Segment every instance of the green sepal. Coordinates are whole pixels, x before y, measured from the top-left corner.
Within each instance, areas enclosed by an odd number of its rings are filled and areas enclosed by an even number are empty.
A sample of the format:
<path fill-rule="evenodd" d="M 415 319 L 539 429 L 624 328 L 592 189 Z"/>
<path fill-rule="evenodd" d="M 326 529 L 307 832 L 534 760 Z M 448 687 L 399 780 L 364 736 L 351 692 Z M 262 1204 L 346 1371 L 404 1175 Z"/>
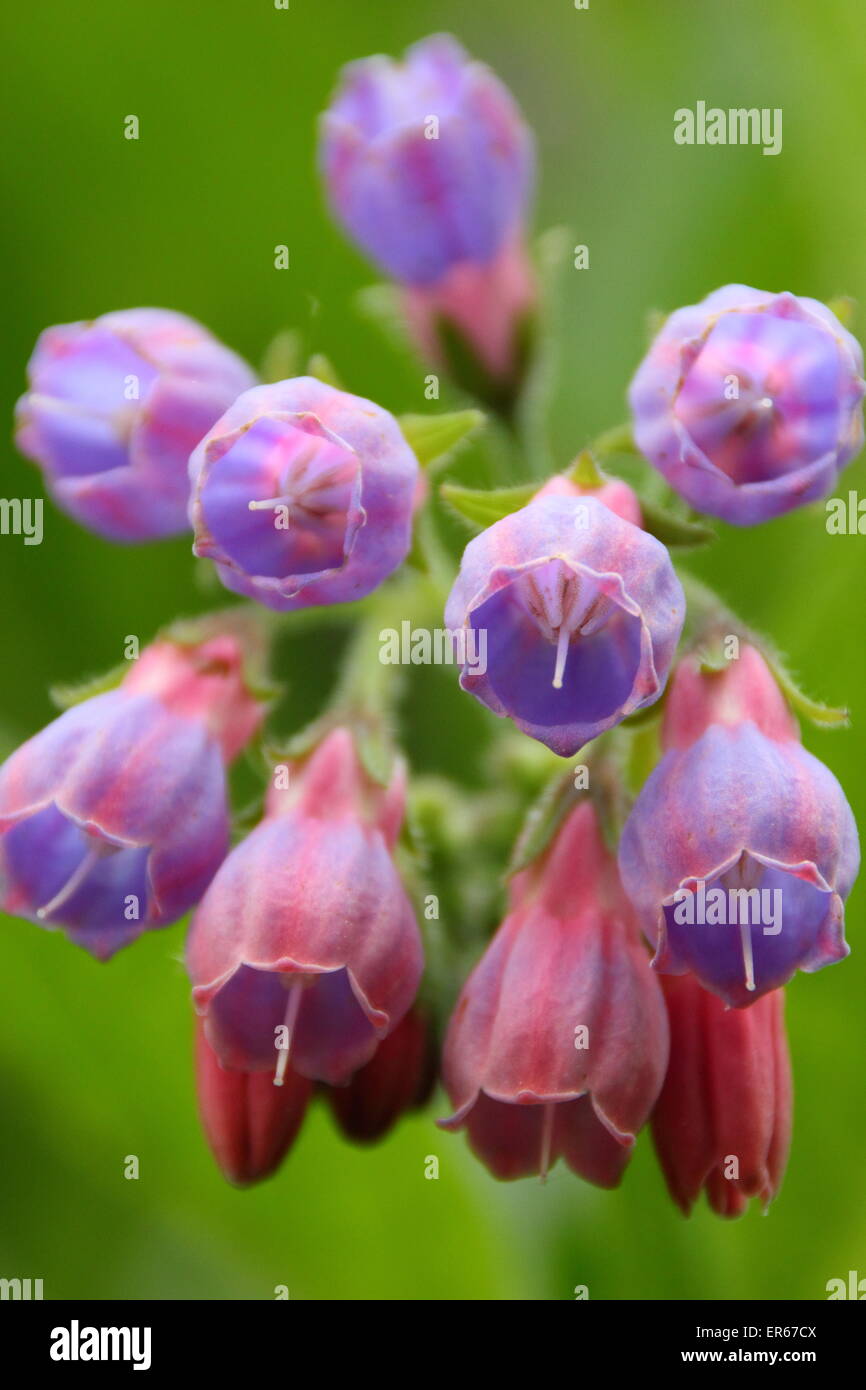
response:
<path fill-rule="evenodd" d="M 443 501 L 461 518 L 479 529 L 484 529 L 528 504 L 539 489 L 539 483 L 530 483 L 507 488 L 489 490 L 468 488 L 455 484 L 446 483 L 441 486 L 440 495 Z"/>
<path fill-rule="evenodd" d="M 638 494 L 644 529 L 670 548 L 696 548 L 710 543 L 716 539 L 716 533 L 712 528 L 696 518 L 681 517 L 655 503 L 648 501 Z"/>
<path fill-rule="evenodd" d="M 794 711 L 815 725 L 823 728 L 844 727 L 849 724 L 849 711 L 845 708 L 829 706 L 808 696 L 802 691 L 777 655 L 758 643 L 764 657 L 783 694 Z"/>
<path fill-rule="evenodd" d="M 398 422 L 405 437 L 422 467 L 432 473 L 442 467 L 473 433 L 486 423 L 486 416 L 477 408 L 439 414 L 406 414 L 399 417 Z"/>
<path fill-rule="evenodd" d="M 511 877 L 526 868 L 546 850 L 571 809 L 576 805 L 578 798 L 588 793 L 574 789 L 574 770 L 570 768 L 564 772 L 559 772 L 549 781 L 528 811 L 521 831 L 516 841 L 506 869 L 506 877 Z"/>
<path fill-rule="evenodd" d="M 107 672 L 79 683 L 71 684 L 57 684 L 49 687 L 49 696 L 55 706 L 63 710 L 71 708 L 101 694 L 117 688 L 131 669 L 132 661 L 125 661 Z"/>

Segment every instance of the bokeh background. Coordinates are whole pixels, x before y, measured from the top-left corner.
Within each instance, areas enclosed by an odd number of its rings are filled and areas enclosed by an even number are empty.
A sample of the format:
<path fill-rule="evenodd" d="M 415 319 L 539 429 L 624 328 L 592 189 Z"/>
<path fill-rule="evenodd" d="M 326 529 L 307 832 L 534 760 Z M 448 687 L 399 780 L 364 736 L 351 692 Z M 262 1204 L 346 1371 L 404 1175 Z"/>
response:
<path fill-rule="evenodd" d="M 297 327 L 311 349 L 328 351 L 349 386 L 397 410 L 424 410 L 423 375 L 356 312 L 354 295 L 375 277 L 324 214 L 313 163 L 314 126 L 341 63 L 448 28 L 510 83 L 538 135 L 542 159 L 537 225 L 564 224 L 590 249 L 590 267 L 560 280 L 561 351 L 550 424 L 562 464 L 595 432 L 622 419 L 624 387 L 645 345 L 647 311 L 689 304 L 726 281 L 866 302 L 866 185 L 861 177 L 866 95 L 862 0 L 654 0 L 592 0 L 587 12 L 564 0 L 407 0 L 293 0 L 287 12 L 264 0 L 152 0 L 145 6 L 44 1 L 6 8 L 2 36 L 6 113 L 2 151 L 3 412 L 8 421 L 33 342 L 43 326 L 144 303 L 187 310 L 256 363 L 275 332 Z M 224 1185 L 198 1132 L 190 1068 L 190 1016 L 179 926 L 148 936 L 104 968 L 56 936 L 11 919 L 2 923 L 0 1034 L 0 1276 L 43 1277 L 46 1298 L 263 1299 L 284 1283 L 296 1299 L 569 1299 L 579 1283 L 595 1298 L 823 1298 L 827 1279 L 866 1269 L 865 947 L 863 886 L 850 903 L 851 960 L 790 987 L 788 1008 L 796 1079 L 795 1139 L 788 1177 L 774 1208 L 726 1225 L 701 1208 L 686 1222 L 669 1203 L 645 1136 L 620 1192 L 600 1194 L 558 1168 L 548 1184 L 497 1185 L 434 1120 L 443 1098 L 373 1151 L 349 1149 L 317 1110 L 278 1179 L 243 1194 Z M 0 536 L 2 574 L 0 739 L 3 753 L 53 716 L 46 688 L 116 665 L 126 633 L 147 638 L 161 623 L 220 601 L 196 580 L 187 540 L 122 550 L 83 533 L 47 504 L 42 547 Z M 827 535 L 819 506 L 752 531 L 721 530 L 717 546 L 688 562 L 783 648 L 808 690 L 852 709 L 850 730 L 805 733 L 805 741 L 841 778 L 860 821 L 866 825 L 866 656 L 862 614 L 866 537 Z M 437 672 L 414 689 L 411 752 L 423 766 L 478 777 L 486 719 Z M 784 108 L 784 150 L 774 159 L 755 148 L 680 148 L 673 143 L 673 111 L 703 98 L 710 105 Z M 282 715 L 288 728 L 310 715 L 332 677 L 337 648 L 301 633 L 282 652 L 292 686 Z M 41 496 L 38 474 L 4 444 L 2 495 Z M 843 480 L 866 495 L 866 465 L 859 461 Z M 291 270 L 273 269 L 275 244 L 289 244 Z M 440 1156 L 440 1181 L 423 1179 L 424 1155 Z M 123 1179 L 125 1155 L 139 1155 L 141 1180 Z M 140 117 L 140 140 L 123 139 L 125 115 Z"/>

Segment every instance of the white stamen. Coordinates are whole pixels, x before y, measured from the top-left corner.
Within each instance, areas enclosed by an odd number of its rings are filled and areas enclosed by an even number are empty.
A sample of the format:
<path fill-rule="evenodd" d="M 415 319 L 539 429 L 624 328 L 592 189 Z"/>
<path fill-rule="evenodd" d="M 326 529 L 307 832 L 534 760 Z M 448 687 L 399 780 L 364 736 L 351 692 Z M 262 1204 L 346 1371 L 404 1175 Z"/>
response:
<path fill-rule="evenodd" d="M 756 987 L 755 979 L 750 924 L 746 913 L 746 921 L 740 921 L 740 931 L 745 973 L 745 983 L 747 991 L 754 991 Z"/>
<path fill-rule="evenodd" d="M 287 1038 L 285 1048 L 280 1048 L 273 1082 L 274 1086 L 282 1086 L 288 1065 L 299 1006 L 301 1001 L 302 986 L 300 982 L 290 986 L 284 1018 L 284 1025 L 287 1031 Z"/>
<path fill-rule="evenodd" d="M 272 509 L 279 506 L 289 506 L 285 496 L 257 501 L 248 501 L 248 509 L 252 511 Z"/>
<path fill-rule="evenodd" d="M 542 1122 L 542 1131 L 540 1161 L 540 1178 L 542 1183 L 546 1182 L 550 1165 L 553 1131 L 555 1115 L 555 1105 L 547 1102 L 544 1106 L 544 1112 Z"/>
<path fill-rule="evenodd" d="M 556 664 L 552 684 L 554 689 L 562 689 L 563 677 L 569 648 L 570 640 L 572 634 L 565 623 L 560 626 L 557 639 Z"/>
<path fill-rule="evenodd" d="M 85 880 L 92 869 L 102 856 L 99 846 L 95 845 L 87 850 L 76 868 L 59 891 L 45 904 L 37 909 L 36 915 L 41 921 L 47 918 L 70 899 Z"/>

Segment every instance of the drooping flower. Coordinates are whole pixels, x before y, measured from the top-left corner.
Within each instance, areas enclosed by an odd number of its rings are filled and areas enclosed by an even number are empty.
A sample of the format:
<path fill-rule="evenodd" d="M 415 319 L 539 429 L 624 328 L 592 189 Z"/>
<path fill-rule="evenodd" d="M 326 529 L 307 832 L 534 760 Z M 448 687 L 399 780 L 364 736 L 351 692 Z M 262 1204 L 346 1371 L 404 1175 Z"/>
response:
<path fill-rule="evenodd" d="M 116 542 L 140 542 L 180 533 L 188 529 L 189 455 L 199 441 L 237 396 L 256 381 L 250 368 L 199 324 L 184 315 L 156 308 L 111 312 L 91 321 L 51 327 L 41 334 L 28 366 L 29 388 L 16 407 L 16 437 L 19 449 L 41 467 L 48 487 L 59 506 L 86 527 Z"/>
<path fill-rule="evenodd" d="M 266 817 L 226 859 L 193 918 L 186 956 L 197 1010 L 204 1016 L 208 1040 L 226 1067 L 283 1074 L 289 1065 L 305 1077 L 341 1086 L 371 1058 L 379 1042 L 395 1029 L 415 998 L 422 968 L 422 949 L 417 923 L 391 854 L 404 812 L 404 774 L 400 768 L 387 790 L 372 782 L 362 767 L 349 731 L 338 727 L 319 746 L 287 790 L 272 788 Z"/>
<path fill-rule="evenodd" d="M 350 64 L 343 72 L 341 85 L 321 123 L 320 163 L 332 211 L 349 234 L 386 273 L 403 286 L 403 306 L 411 332 L 430 356 L 447 361 L 459 378 L 462 364 L 453 337 L 466 344 L 494 390 L 513 387 L 524 363 L 527 329 L 538 296 L 525 248 L 525 223 L 534 177 L 533 139 L 509 92 L 483 64 L 471 61 L 456 40 L 440 33 L 410 47 L 402 64 L 378 56 Z"/>
<path fill-rule="evenodd" d="M 703 673 L 698 657 L 685 658 L 674 675 L 663 727 L 664 756 L 642 789 L 624 829 L 620 847 L 620 873 L 650 942 L 657 948 L 654 964 L 659 971 L 678 974 L 688 970 L 732 1007 L 744 1007 L 787 982 L 798 968 L 811 973 L 849 954 L 844 937 L 844 902 L 859 869 L 859 844 L 853 815 L 838 781 L 826 767 L 800 745 L 797 725 L 761 655 L 746 645 L 722 672 Z"/>
<path fill-rule="evenodd" d="M 196 448 L 189 463 L 193 486 L 190 515 L 195 532 L 194 553 L 213 559 L 222 582 L 231 590 L 283 611 L 360 599 L 379 585 L 404 559 L 410 547 L 413 505 L 419 473 L 418 463 L 393 417 L 380 407 L 307 376 L 251 389 L 239 397 Z"/>
<path fill-rule="evenodd" d="M 472 1149 L 498 1179 L 546 1173 L 560 1155 L 576 1173 L 603 1187 L 618 1184 L 636 1135 L 646 1121 L 660 1090 L 667 1060 L 667 1028 L 662 996 L 617 876 L 616 865 L 602 842 L 592 805 L 586 800 L 571 812 L 545 856 L 513 879 L 508 916 L 464 987 L 451 1020 L 444 1048 L 443 1079 L 455 1111 L 444 1127 L 466 1127 Z"/>
<path fill-rule="evenodd" d="M 470 628 L 487 632 L 486 671 L 464 667 L 460 684 L 500 717 L 510 717 L 521 731 L 539 740 L 561 756 L 571 756 L 588 741 L 637 710 L 653 703 L 662 693 L 686 611 L 683 593 L 666 549 L 657 539 L 619 516 L 595 496 L 576 498 L 549 494 L 500 520 L 469 542 L 445 610 L 446 626 L 453 631 Z"/>
<path fill-rule="evenodd" d="M 678 310 L 667 319 L 632 381 L 629 394 L 637 445 L 668 481 L 693 507 L 738 525 L 757 524 L 827 495 L 842 469 L 862 448 L 863 355 L 859 344 L 826 306 L 812 299 L 764 292 L 733 284 L 715 292 L 699 304 Z"/>
<path fill-rule="evenodd" d="M 310 1081 L 289 1068 L 278 1087 L 268 1073 L 224 1069 L 207 1040 L 202 1020 L 197 1020 L 195 1047 L 196 1086 L 200 1116 L 205 1135 L 218 1165 L 226 1178 L 235 1185 L 246 1186 L 268 1177 L 278 1168 L 297 1135 L 304 1118 L 313 1087 Z"/>
<path fill-rule="evenodd" d="M 422 1107 L 429 1099 L 436 1079 L 437 1059 L 429 1024 L 419 1009 L 414 1005 L 396 1027 L 378 1046 L 371 1060 L 356 1071 L 347 1086 L 326 1088 L 326 1097 L 342 1132 L 355 1143 L 373 1143 L 385 1137 L 403 1113 Z"/>
<path fill-rule="evenodd" d="M 666 1078 L 652 1117 L 652 1132 L 658 1156 L 672 1197 L 687 1215 L 703 1188 L 714 1211 L 725 1217 L 739 1216 L 755 1196 L 766 1206 L 777 1194 L 784 1175 L 791 1135 L 792 1079 L 784 1021 L 784 991 L 766 993 L 749 1011 L 728 1009 L 690 975 L 662 979 L 670 1029 L 670 1060 Z"/>
<path fill-rule="evenodd" d="M 227 851 L 229 830 L 224 765 L 258 727 L 265 708 L 246 686 L 241 641 L 228 633 L 191 646 L 162 639 L 145 650 L 118 687 L 77 704 L 18 749 L 0 768 L 0 900 L 4 911 L 50 928 L 58 928 L 103 961 L 146 930 L 176 921 L 199 899 Z"/>

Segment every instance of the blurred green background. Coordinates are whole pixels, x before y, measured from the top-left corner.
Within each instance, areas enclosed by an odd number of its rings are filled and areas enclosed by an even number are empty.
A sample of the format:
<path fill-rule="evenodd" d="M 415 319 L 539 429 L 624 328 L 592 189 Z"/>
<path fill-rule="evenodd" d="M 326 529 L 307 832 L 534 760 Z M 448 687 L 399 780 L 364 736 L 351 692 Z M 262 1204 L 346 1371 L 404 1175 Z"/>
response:
<path fill-rule="evenodd" d="M 448 28 L 508 81 L 538 135 L 542 160 L 537 225 L 566 224 L 590 250 L 590 268 L 561 278 L 562 343 L 551 428 L 561 463 L 593 434 L 623 417 L 623 389 L 644 348 L 647 311 L 693 302 L 726 281 L 866 302 L 866 187 L 861 176 L 866 94 L 862 0 L 653 0 L 592 0 L 587 12 L 564 0 L 407 1 L 293 0 L 287 12 L 264 0 L 150 0 L 147 6 L 48 1 L 7 8 L 2 29 L 6 114 L 1 176 L 8 195 L 0 235 L 4 275 L 3 412 L 9 420 L 35 336 L 44 326 L 144 303 L 187 310 L 255 363 L 277 330 L 297 326 L 312 349 L 328 351 L 349 386 L 396 410 L 424 410 L 423 375 L 357 314 L 352 297 L 375 276 L 326 218 L 313 166 L 314 124 L 343 62 Z M 443 1100 L 371 1151 L 349 1149 L 317 1110 L 278 1179 L 243 1194 L 223 1184 L 198 1132 L 190 1068 L 190 1015 L 180 926 L 150 935 L 105 967 L 35 926 L 4 920 L 0 1049 L 0 1276 L 43 1277 L 46 1298 L 268 1299 L 281 1283 L 298 1299 L 569 1299 L 585 1283 L 592 1298 L 823 1298 L 827 1279 L 866 1269 L 864 1060 L 866 1056 L 866 954 L 862 886 L 849 907 L 850 961 L 790 986 L 788 1007 L 796 1078 L 795 1139 L 787 1181 L 772 1211 L 725 1225 L 702 1208 L 687 1222 L 670 1205 L 645 1136 L 620 1192 L 603 1195 L 557 1168 L 548 1184 L 497 1185 L 468 1155 L 463 1140 L 434 1129 Z M 84 533 L 47 505 L 42 547 L 2 536 L 2 752 L 53 716 L 46 688 L 117 664 L 124 637 L 220 601 L 197 585 L 187 540 L 122 550 Z M 804 737 L 841 778 L 861 823 L 866 823 L 866 646 L 863 639 L 864 537 L 828 537 L 821 506 L 752 531 L 731 531 L 691 565 L 781 646 L 809 691 L 852 708 L 851 729 Z M 473 744 L 489 721 L 438 674 L 416 683 L 413 751 L 427 768 L 479 767 Z M 770 159 L 757 148 L 680 148 L 673 143 L 673 111 L 703 98 L 710 105 L 784 108 L 784 152 Z M 285 727 L 307 717 L 332 677 L 337 647 L 290 635 L 283 656 L 291 685 Z M 5 445 L 3 496 L 41 496 L 37 473 Z M 289 244 L 291 270 L 273 269 L 275 244 Z M 440 1181 L 424 1180 L 424 1155 L 440 1156 Z M 124 1180 L 125 1155 L 139 1155 L 141 1180 Z M 140 117 L 139 142 L 122 138 L 127 114 Z M 843 479 L 866 494 L 862 460 Z"/>

